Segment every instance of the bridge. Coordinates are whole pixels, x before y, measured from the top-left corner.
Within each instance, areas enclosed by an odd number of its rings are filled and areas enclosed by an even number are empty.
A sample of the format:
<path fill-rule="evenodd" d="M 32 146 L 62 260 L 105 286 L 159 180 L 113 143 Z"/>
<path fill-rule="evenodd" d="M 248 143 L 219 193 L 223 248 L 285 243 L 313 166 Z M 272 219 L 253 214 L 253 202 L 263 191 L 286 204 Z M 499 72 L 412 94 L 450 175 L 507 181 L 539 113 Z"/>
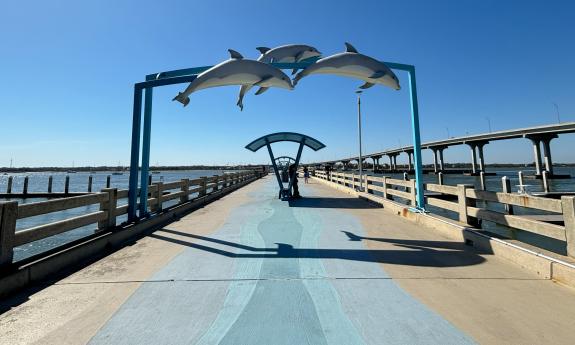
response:
<path fill-rule="evenodd" d="M 108 190 L 91 195 L 48 201 L 14 206 L 14 202 L 0 203 L 2 251 L 5 259 L 9 241 L 16 244 L 43 237 L 55 229 L 49 225 L 16 233 L 16 239 L 6 236 L 16 219 L 91 202 L 103 202 L 100 213 L 101 229 L 91 237 L 22 263 L 3 263 L 0 284 L 1 295 L 0 338 L 6 344 L 440 344 L 534 344 L 538 343 L 571 344 L 575 335 L 573 312 L 575 305 L 575 260 L 567 253 L 559 254 L 510 240 L 496 238 L 471 226 L 474 218 L 495 216 L 470 201 L 480 192 L 463 189 L 464 208 L 457 203 L 441 200 L 443 206 L 458 210 L 462 216 L 456 220 L 419 212 L 401 200 L 415 201 L 414 181 L 367 181 L 367 192 L 357 192 L 357 177 L 342 174 L 329 176 L 318 170 L 310 183 L 299 186 L 304 199 L 285 201 L 277 199 L 277 187 L 271 175 L 242 174 L 150 185 L 149 218 L 136 224 L 115 226 L 115 215 L 127 212 L 127 205 L 117 205 L 117 198 L 127 198 L 127 191 Z M 521 205 L 561 212 L 565 225 L 532 226 L 535 222 L 507 214 L 503 220 L 511 225 L 527 227 L 559 238 L 560 230 L 570 254 L 575 244 L 575 203 L 573 197 L 560 200 L 521 199 L 516 194 L 482 194 L 514 206 L 516 213 Z M 427 187 L 449 194 L 453 188 Z M 383 197 L 375 194 L 376 188 L 383 190 Z"/>
<path fill-rule="evenodd" d="M 422 143 L 420 148 L 432 150 L 434 159 L 432 168 L 435 173 L 446 170 L 443 151 L 451 146 L 462 145 L 469 145 L 471 152 L 471 174 L 476 175 L 485 171 L 485 165 L 483 147 L 491 141 L 505 140 L 523 138 L 530 140 L 533 147 L 536 176 L 542 176 L 544 170 L 550 178 L 562 176 L 554 175 L 550 142 L 561 134 L 575 133 L 575 121 L 556 124 L 500 131 L 452 138 Z M 408 171 L 412 171 L 414 149 L 412 145 L 364 155 L 363 159 L 372 159 L 374 167 L 381 166 L 379 161 L 384 155 L 389 157 L 389 170 L 398 171 L 397 157 L 404 152 L 408 157 Z M 351 162 L 360 159 L 356 156 L 340 159 L 309 164 L 326 165 L 334 165 L 341 162 L 345 167 Z M 540 147 L 543 146 L 543 155 Z"/>

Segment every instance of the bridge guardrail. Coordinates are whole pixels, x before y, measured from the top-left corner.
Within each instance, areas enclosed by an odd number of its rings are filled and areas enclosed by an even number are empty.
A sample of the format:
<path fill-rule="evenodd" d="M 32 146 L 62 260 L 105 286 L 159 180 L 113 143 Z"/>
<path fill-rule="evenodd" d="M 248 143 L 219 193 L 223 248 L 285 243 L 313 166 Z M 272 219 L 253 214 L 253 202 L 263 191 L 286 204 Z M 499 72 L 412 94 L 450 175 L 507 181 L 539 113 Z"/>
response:
<path fill-rule="evenodd" d="M 15 247 L 85 226 L 98 223 L 96 232 L 116 228 L 117 217 L 127 214 L 128 204 L 118 206 L 118 200 L 128 198 L 128 190 L 119 190 L 115 188 L 104 188 L 100 192 L 71 197 L 54 199 L 24 204 L 20 204 L 16 201 L 0 202 L 0 267 L 11 264 L 13 260 L 13 251 Z M 261 177 L 262 173 L 254 171 L 246 171 L 196 179 L 192 180 L 186 179 L 166 183 L 158 182 L 148 186 L 148 206 L 151 213 L 161 212 L 165 203 L 177 199 L 177 205 L 238 184 L 245 181 Z M 85 214 L 27 228 L 16 231 L 17 220 L 73 209 L 81 207 L 99 206 L 99 211 L 89 211 Z M 196 197 L 190 199 L 191 195 Z"/>
<path fill-rule="evenodd" d="M 462 184 L 455 186 L 426 183 L 423 188 L 426 195 L 426 204 L 455 213 L 458 221 L 477 228 L 480 221 L 484 220 L 508 227 L 512 229 L 518 229 L 564 242 L 566 246 L 566 251 L 569 256 L 575 257 L 575 196 L 562 196 L 560 200 L 540 197 L 524 194 L 488 191 L 475 189 L 471 186 Z M 399 201 L 411 206 L 415 206 L 416 185 L 414 181 L 409 181 L 364 175 L 364 193 L 373 194 L 377 198 Z M 359 184 L 359 176 L 352 173 L 334 172 L 327 173 L 323 170 L 315 170 L 312 176 L 346 187 L 358 190 Z M 540 215 L 516 215 L 512 207 L 518 207 L 545 212 Z M 506 211 L 502 212 L 486 208 L 487 203 L 501 204 Z M 378 191 L 380 195 L 375 195 L 374 191 Z M 547 220 L 553 217 L 553 223 Z"/>

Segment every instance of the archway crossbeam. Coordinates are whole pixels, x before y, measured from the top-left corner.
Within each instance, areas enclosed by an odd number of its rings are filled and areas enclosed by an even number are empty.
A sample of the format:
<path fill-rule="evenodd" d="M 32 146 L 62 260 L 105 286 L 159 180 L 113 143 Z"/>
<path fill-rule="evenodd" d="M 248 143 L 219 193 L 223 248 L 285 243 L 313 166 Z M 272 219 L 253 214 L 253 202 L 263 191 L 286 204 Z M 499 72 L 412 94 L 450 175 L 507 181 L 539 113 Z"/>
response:
<path fill-rule="evenodd" d="M 132 127 L 130 171 L 128 205 L 128 221 L 132 222 L 147 215 L 148 185 L 152 110 L 153 88 L 157 87 L 192 82 L 198 74 L 213 66 L 199 67 L 175 70 L 147 75 L 145 81 L 134 84 L 133 120 Z M 409 80 L 413 141 L 415 164 L 415 174 L 417 190 L 417 208 L 424 210 L 424 198 L 423 191 L 421 150 L 418 107 L 415 74 L 415 69 L 413 65 L 389 62 L 384 62 L 389 68 L 408 72 Z M 315 61 L 304 61 L 296 63 L 271 63 L 275 67 L 288 70 L 303 69 L 311 65 Z M 143 131 L 142 136 L 142 98 L 144 90 L 144 108 Z M 138 175 L 140 158 L 140 149 L 142 158 L 141 171 Z M 138 177 L 140 177 L 140 187 L 138 190 Z M 141 200 L 138 206 L 138 193 Z"/>

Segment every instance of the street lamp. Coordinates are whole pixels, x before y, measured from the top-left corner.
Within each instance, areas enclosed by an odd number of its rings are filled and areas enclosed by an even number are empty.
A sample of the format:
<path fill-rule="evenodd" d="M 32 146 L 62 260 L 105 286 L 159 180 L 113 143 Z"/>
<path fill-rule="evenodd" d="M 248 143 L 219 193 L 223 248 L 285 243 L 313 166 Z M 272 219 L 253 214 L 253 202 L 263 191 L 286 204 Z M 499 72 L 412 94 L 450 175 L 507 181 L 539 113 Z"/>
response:
<path fill-rule="evenodd" d="M 450 138 L 450 134 L 449 129 L 448 127 L 445 127 L 447 132 L 447 138 L 449 139 Z"/>
<path fill-rule="evenodd" d="M 359 161 L 358 165 L 359 169 L 360 189 L 360 191 L 363 191 L 363 186 L 362 165 L 362 140 L 361 119 L 361 96 L 362 90 L 357 90 L 356 93 L 358 96 L 357 100 L 358 110 L 358 129 L 359 151 Z"/>
<path fill-rule="evenodd" d="M 488 125 L 489 133 L 490 133 L 492 132 L 490 119 L 489 117 L 485 117 L 488 123 Z"/>
<path fill-rule="evenodd" d="M 555 103 L 553 103 L 556 110 L 558 123 L 561 123 L 559 111 L 559 108 L 557 104 Z"/>

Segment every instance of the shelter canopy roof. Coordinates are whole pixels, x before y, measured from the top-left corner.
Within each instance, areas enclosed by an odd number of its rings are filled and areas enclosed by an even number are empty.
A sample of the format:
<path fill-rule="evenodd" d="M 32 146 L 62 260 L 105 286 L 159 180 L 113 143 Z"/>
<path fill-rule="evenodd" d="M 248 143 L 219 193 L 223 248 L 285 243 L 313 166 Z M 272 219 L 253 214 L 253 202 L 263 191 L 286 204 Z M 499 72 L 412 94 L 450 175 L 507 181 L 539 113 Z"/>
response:
<path fill-rule="evenodd" d="M 302 143 L 310 148 L 315 151 L 317 151 L 325 147 L 325 145 L 317 140 L 308 136 L 302 134 L 291 132 L 279 132 L 260 137 L 246 146 L 246 149 L 256 152 L 257 151 L 268 143 L 271 144 L 277 142 L 285 141 L 289 141 L 298 143 Z"/>

